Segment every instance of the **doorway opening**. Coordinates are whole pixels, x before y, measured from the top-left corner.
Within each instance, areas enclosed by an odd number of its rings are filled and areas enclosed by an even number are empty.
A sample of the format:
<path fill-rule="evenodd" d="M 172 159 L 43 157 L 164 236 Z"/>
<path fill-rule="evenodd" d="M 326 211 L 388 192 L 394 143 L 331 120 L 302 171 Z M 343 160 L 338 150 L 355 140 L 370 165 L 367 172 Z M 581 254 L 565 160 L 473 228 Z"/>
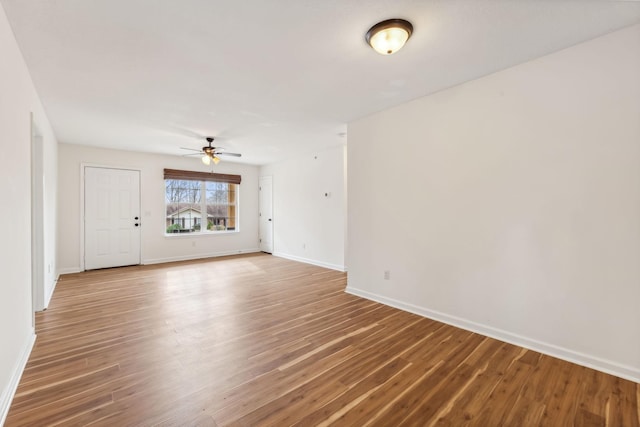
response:
<path fill-rule="evenodd" d="M 45 280 L 44 227 L 44 183 L 45 179 L 43 155 L 43 137 L 34 119 L 33 114 L 31 114 L 31 256 L 32 312 L 33 310 L 32 324 L 35 328 L 35 312 L 44 310 Z"/>

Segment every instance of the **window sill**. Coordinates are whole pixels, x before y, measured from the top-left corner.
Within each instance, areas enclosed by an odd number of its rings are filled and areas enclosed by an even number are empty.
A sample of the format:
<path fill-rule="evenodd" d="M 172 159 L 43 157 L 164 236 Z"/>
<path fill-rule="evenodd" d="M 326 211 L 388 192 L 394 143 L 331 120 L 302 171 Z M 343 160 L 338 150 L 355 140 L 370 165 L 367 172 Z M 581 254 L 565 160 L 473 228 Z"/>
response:
<path fill-rule="evenodd" d="M 230 234 L 236 234 L 240 232 L 239 230 L 223 230 L 225 231 L 205 232 L 178 233 L 164 233 L 165 238 L 175 239 L 186 238 L 201 237 L 221 235 Z"/>

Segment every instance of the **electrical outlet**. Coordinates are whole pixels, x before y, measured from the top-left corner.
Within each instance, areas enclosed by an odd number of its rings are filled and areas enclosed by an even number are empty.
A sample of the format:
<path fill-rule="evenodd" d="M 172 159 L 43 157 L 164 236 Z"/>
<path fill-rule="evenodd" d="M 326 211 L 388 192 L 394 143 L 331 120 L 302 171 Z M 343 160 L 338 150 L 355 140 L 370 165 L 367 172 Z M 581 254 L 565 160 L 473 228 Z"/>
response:
<path fill-rule="evenodd" d="M 384 273 L 384 279 L 386 280 L 390 280 L 390 272 L 389 270 L 385 270 Z"/>

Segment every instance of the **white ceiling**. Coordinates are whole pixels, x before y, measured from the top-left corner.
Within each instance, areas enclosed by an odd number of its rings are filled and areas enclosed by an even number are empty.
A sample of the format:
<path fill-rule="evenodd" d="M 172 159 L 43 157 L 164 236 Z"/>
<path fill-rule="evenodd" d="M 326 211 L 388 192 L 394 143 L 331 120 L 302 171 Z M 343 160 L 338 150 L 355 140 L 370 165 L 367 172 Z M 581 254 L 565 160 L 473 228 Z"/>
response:
<path fill-rule="evenodd" d="M 276 161 L 296 152 L 318 150 L 346 143 L 346 123 L 372 113 L 532 59 L 640 21 L 640 1 L 583 0 L 366 0 L 241 0 L 1 0 L 57 137 L 61 142 L 181 155 L 181 147 L 199 148 L 205 142 L 193 136 L 213 135 L 228 151 L 241 152 L 245 163 L 262 164 Z M 381 20 L 398 17 L 412 21 L 415 32 L 404 49 L 392 56 L 381 56 L 365 45 L 364 36 L 369 27 Z"/>

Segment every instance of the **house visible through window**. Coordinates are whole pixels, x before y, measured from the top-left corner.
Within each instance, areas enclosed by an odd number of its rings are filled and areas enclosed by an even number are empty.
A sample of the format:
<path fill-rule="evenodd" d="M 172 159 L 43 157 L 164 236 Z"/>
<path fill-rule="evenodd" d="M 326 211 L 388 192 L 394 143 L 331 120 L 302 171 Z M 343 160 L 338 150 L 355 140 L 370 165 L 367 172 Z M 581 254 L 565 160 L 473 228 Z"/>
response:
<path fill-rule="evenodd" d="M 238 218 L 238 197 L 240 176 L 184 171 L 165 169 L 165 179 L 166 233 L 212 233 L 226 231 L 237 231 L 239 227 Z"/>

